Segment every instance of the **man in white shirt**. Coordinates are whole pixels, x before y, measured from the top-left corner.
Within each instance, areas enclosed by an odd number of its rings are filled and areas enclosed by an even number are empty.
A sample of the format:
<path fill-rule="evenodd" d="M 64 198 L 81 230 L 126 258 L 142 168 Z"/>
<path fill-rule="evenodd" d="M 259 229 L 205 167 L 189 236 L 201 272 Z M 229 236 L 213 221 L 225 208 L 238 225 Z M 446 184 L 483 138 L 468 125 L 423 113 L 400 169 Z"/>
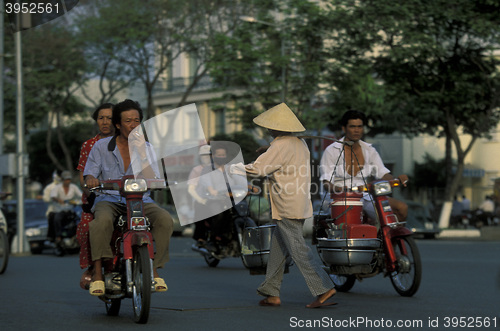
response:
<path fill-rule="evenodd" d="M 339 192 L 339 187 L 352 187 L 364 185 L 366 180 L 370 177 L 388 180 L 394 179 L 389 170 L 385 166 L 380 156 L 373 146 L 361 140 L 364 133 L 364 126 L 366 122 L 366 118 L 363 113 L 355 110 L 349 110 L 343 116 L 340 122 L 345 135 L 340 141 L 332 144 L 327 147 L 322 157 L 320 167 L 321 176 L 320 179 L 325 189 L 329 192 Z M 398 218 L 399 221 L 405 221 L 409 207 L 402 201 L 389 197 L 389 203 Z M 364 192 L 363 205 L 363 209 L 373 221 L 377 218 L 370 195 Z M 399 178 L 404 186 L 408 179 L 407 175 L 400 175 Z"/>
<path fill-rule="evenodd" d="M 56 243 L 62 240 L 62 231 L 68 218 L 68 213 L 71 212 L 75 204 L 81 204 L 81 200 L 82 192 L 79 187 L 71 182 L 72 179 L 71 172 L 66 170 L 62 172 L 61 176 L 63 181 L 62 183 L 55 186 L 50 193 L 51 199 L 55 202 L 54 207 L 54 223 L 55 239 Z"/>

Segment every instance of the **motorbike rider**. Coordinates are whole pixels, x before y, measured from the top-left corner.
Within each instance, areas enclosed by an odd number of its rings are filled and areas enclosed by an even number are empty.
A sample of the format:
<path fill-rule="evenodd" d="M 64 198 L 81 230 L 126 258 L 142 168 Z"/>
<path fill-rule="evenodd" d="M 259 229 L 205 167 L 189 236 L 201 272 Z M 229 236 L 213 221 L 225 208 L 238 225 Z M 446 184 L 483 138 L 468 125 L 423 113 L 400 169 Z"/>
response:
<path fill-rule="evenodd" d="M 493 222 L 491 220 L 494 214 L 495 210 L 495 205 L 492 197 L 488 195 L 486 197 L 485 195 L 485 200 L 479 205 L 478 209 L 478 213 L 477 217 L 481 223 L 480 225 L 489 225 Z"/>
<path fill-rule="evenodd" d="M 61 175 L 63 182 L 55 186 L 52 190 L 50 195 L 52 200 L 56 203 L 54 207 L 54 223 L 55 241 L 57 245 L 62 239 L 62 231 L 64 227 L 73 215 L 73 211 L 74 205 L 82 203 L 80 201 L 82 194 L 82 192 L 79 187 L 71 182 L 72 178 L 71 172 L 67 170 L 64 170 Z"/>
<path fill-rule="evenodd" d="M 143 116 L 142 107 L 136 102 L 128 99 L 113 106 L 112 122 L 115 128 L 115 136 L 104 138 L 96 142 L 90 153 L 83 173 L 87 187 L 98 187 L 101 179 L 119 179 L 126 175 L 134 175 L 132 164 L 135 160 L 129 150 L 129 134 L 142 122 Z M 113 233 L 113 223 L 116 217 L 123 213 L 126 209 L 124 198 L 114 191 L 110 191 L 96 197 L 93 208 L 94 220 L 89 223 L 89 230 L 92 259 L 94 263 L 94 274 L 89 291 L 91 295 L 100 296 L 104 293 L 105 287 L 103 279 L 102 260 L 113 258 L 113 253 L 109 244 Z M 153 272 L 155 284 L 155 291 L 160 292 L 167 291 L 167 286 L 165 282 L 159 275 L 157 269 L 162 268 L 169 259 L 169 244 L 173 229 L 173 220 L 169 213 L 155 203 L 147 192 L 143 197 L 144 205 L 144 212 L 151 225 L 151 232 L 156 244 L 156 250 L 153 265 Z M 157 175 L 159 170 L 153 168 L 156 163 L 152 146 L 148 143 L 140 150 L 145 153 L 139 157 L 150 165 L 150 170 L 154 170 Z"/>
<path fill-rule="evenodd" d="M 202 210 L 201 205 L 205 205 L 207 201 L 206 197 L 202 197 L 198 194 L 197 189 L 200 177 L 205 167 L 212 169 L 211 164 L 211 152 L 210 145 L 204 145 L 199 147 L 199 158 L 200 164 L 193 168 L 190 173 L 188 179 L 188 192 L 193 199 L 194 217 L 196 221 L 193 235 L 193 239 L 197 242 L 197 247 L 202 247 L 205 245 L 208 238 L 208 226 L 207 222 L 202 215 L 199 215 L 201 210 Z"/>
<path fill-rule="evenodd" d="M 48 203 L 48 207 L 46 212 L 46 216 L 48 220 L 48 231 L 47 238 L 49 241 L 53 241 L 55 237 L 54 226 L 54 213 L 56 202 L 51 199 L 51 193 L 54 187 L 61 183 L 61 179 L 57 172 L 58 171 L 54 171 L 52 177 L 52 182 L 44 188 L 42 197 L 44 202 Z"/>
<path fill-rule="evenodd" d="M 211 167 L 205 167 L 202 172 L 196 191 L 198 195 L 205 198 L 205 206 L 214 216 L 209 217 L 207 221 L 210 227 L 210 235 L 209 242 L 206 247 L 211 251 L 218 253 L 220 248 L 227 243 L 227 236 L 224 236 L 232 226 L 233 218 L 231 208 L 224 209 L 222 204 L 227 203 L 227 200 L 223 201 L 216 199 L 221 196 L 222 192 L 231 192 L 232 189 L 241 188 L 247 191 L 247 179 L 237 175 L 235 176 L 229 173 L 227 164 L 232 159 L 229 155 L 227 145 L 223 142 L 211 142 L 211 148 L 213 152 L 213 161 L 215 170 L 212 171 Z M 244 219 L 251 224 L 236 224 L 240 227 L 249 226 L 255 226 L 255 223 L 248 218 Z"/>
<path fill-rule="evenodd" d="M 325 189 L 329 192 L 342 192 L 342 187 L 352 187 L 364 185 L 366 179 L 372 176 L 377 179 L 390 180 L 395 178 L 390 174 L 390 170 L 386 168 L 379 154 L 373 146 L 361 140 L 364 133 L 364 125 L 367 123 L 365 114 L 356 110 L 349 110 L 343 114 L 340 124 L 345 135 L 339 142 L 335 142 L 329 145 L 325 150 L 321 159 L 320 166 L 320 179 Z M 408 209 L 407 204 L 402 201 L 389 197 L 389 203 L 398 218 L 401 222 L 406 220 Z M 370 195 L 364 192 L 363 203 L 363 210 L 371 220 L 376 220 L 376 215 Z M 402 174 L 398 177 L 405 187 L 408 180 L 407 175 Z"/>
<path fill-rule="evenodd" d="M 94 137 L 89 139 L 82 144 L 80 151 L 80 155 L 77 169 L 79 172 L 80 182 L 80 186 L 83 190 L 82 201 L 82 209 L 81 220 L 77 228 L 77 239 L 80 246 L 80 265 L 81 269 L 90 268 L 83 273 L 81 286 L 85 288 L 85 283 L 90 283 L 90 275 L 92 271 L 89 236 L 88 231 L 88 224 L 92 221 L 94 216 L 91 211 L 95 197 L 95 193 L 91 193 L 85 186 L 85 182 L 83 177 L 83 173 L 89 153 L 97 140 L 114 135 L 114 127 L 112 123 L 112 110 L 113 104 L 109 103 L 105 103 L 98 106 L 92 115 L 92 119 L 97 123 L 98 132 Z"/>

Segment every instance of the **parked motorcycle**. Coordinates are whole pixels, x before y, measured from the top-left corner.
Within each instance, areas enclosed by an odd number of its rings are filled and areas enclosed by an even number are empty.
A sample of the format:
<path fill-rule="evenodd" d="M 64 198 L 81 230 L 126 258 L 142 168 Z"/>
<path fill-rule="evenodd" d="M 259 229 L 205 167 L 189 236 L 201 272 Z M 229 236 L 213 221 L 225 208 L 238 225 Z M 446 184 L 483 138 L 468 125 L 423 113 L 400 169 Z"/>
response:
<path fill-rule="evenodd" d="M 348 292 L 354 285 L 356 280 L 360 280 L 380 274 L 390 277 L 393 287 L 402 296 L 413 296 L 417 291 L 421 281 L 422 266 L 418 248 L 412 236 L 412 232 L 404 226 L 404 222 L 399 221 L 390 206 L 387 196 L 392 193 L 392 188 L 402 185 L 399 179 L 389 180 L 378 180 L 363 186 L 346 189 L 341 193 L 332 193 L 331 218 L 320 214 L 315 217 L 314 226 L 315 239 L 317 243 L 317 250 L 323 262 L 328 268 L 337 290 L 341 292 Z M 362 192 L 367 192 L 372 196 L 374 205 L 378 218 L 374 225 L 366 224 L 363 220 L 363 210 Z"/>
<path fill-rule="evenodd" d="M 165 181 L 160 179 L 134 179 L 134 176 L 124 176 L 121 180 L 103 180 L 98 189 L 119 191 L 126 200 L 127 213 L 119 216 L 115 224 L 115 228 L 112 239 L 112 249 L 115 255 L 104 268 L 105 293 L 99 298 L 105 302 L 106 309 L 108 316 L 118 316 L 121 305 L 121 301 L 125 298 L 132 298 L 133 302 L 134 318 L 135 323 L 147 323 L 150 309 L 151 293 L 155 291 L 155 284 L 153 272 L 154 245 L 149 222 L 144 214 L 142 198 L 148 190 L 165 189 Z"/>
<path fill-rule="evenodd" d="M 7 237 L 8 229 L 8 224 L 6 219 L 1 209 L 0 211 L 0 274 L 4 273 L 7 267 L 8 263 L 10 250 L 8 236 Z M 0 192 L 0 200 L 6 199 L 11 193 L 6 193 Z"/>
<path fill-rule="evenodd" d="M 261 274 L 265 273 L 270 247 L 271 237 L 276 225 L 269 224 L 258 226 L 250 217 L 249 205 L 247 201 L 240 199 L 248 195 L 259 195 L 261 191 L 260 188 L 249 185 L 247 189 L 234 190 L 228 195 L 239 198 L 240 202 L 231 206 L 225 206 L 226 210 L 218 216 L 220 221 L 225 222 L 227 231 L 224 232 L 222 240 L 217 244 L 209 242 L 204 246 L 200 246 L 196 244 L 192 244 L 192 250 L 201 254 L 209 267 L 216 267 L 222 259 L 233 257 L 237 257 L 241 258 L 245 267 L 250 270 L 250 274 Z M 224 201 L 227 203 L 228 199 L 222 198 L 223 194 L 214 196 L 206 196 L 207 199 Z M 208 229 L 209 232 L 208 237 L 212 237 L 211 233 L 212 229 L 210 223 Z"/>

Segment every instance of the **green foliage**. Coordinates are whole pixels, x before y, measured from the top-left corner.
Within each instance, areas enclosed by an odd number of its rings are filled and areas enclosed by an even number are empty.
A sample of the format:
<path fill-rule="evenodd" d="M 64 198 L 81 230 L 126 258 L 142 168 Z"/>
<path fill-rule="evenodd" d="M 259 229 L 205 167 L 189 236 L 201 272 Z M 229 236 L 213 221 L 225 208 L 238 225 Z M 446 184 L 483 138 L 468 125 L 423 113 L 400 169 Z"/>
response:
<path fill-rule="evenodd" d="M 259 22 L 252 23 L 240 21 L 233 33 L 218 41 L 217 47 L 221 50 L 209 65 L 210 75 L 226 94 L 222 99 L 234 101 L 236 110 L 243 109 L 243 116 L 239 113 L 235 114 L 246 129 L 253 125 L 247 120 L 254 117 L 262 108 L 267 109 L 281 102 L 281 94 L 284 89 L 286 103 L 300 116 L 304 116 L 305 124 L 315 126 L 318 118 L 313 110 L 316 97 L 320 92 L 320 77 L 323 73 L 327 59 L 323 50 L 323 23 L 326 13 L 315 3 L 305 0 L 275 1 L 270 0 L 259 2 L 254 11 L 246 14 L 256 18 Z M 231 93 L 237 87 L 237 96 Z M 272 10 L 278 11 L 279 15 L 273 15 Z M 285 77 L 285 85 L 282 84 Z"/>
<path fill-rule="evenodd" d="M 46 183 L 52 179 L 52 172 L 56 170 L 54 166 L 47 156 L 45 145 L 47 131 L 43 130 L 30 135 L 27 139 L 27 152 L 29 155 L 29 173 L 31 179 L 42 183 Z M 93 125 L 88 123 L 76 123 L 69 127 L 62 128 L 66 143 L 71 153 L 71 158 L 73 161 L 71 171 L 75 171 L 78 163 L 80 150 L 82 143 L 95 135 L 95 129 Z M 64 155 L 54 136 L 51 142 L 54 152 L 59 159 L 63 159 Z"/>
<path fill-rule="evenodd" d="M 356 6 L 346 5 L 344 1 L 334 1 L 338 8 L 332 12 L 332 27 L 344 26 L 336 31 L 337 42 L 328 51 L 342 63 L 330 68 L 332 78 L 329 83 L 336 88 L 331 97 L 334 108 L 356 108 L 365 112 L 372 120 L 372 135 L 381 132 L 388 133 L 398 130 L 409 135 L 415 135 L 421 133 L 444 134 L 450 119 L 467 134 L 483 136 L 498 122 L 499 114 L 497 108 L 499 104 L 500 80 L 497 69 L 499 61 L 490 55 L 500 40 L 499 19 L 500 4 L 494 2 L 461 0 L 452 3 L 443 0 L 435 1 L 412 0 L 398 3 L 388 0 L 375 1 L 359 1 Z M 381 88 L 373 88 L 372 82 L 376 83 Z"/>
<path fill-rule="evenodd" d="M 445 159 L 437 160 L 430 155 L 426 153 L 424 156 L 424 161 L 420 163 L 415 162 L 414 167 L 414 174 L 412 178 L 412 186 L 418 189 L 423 188 L 446 187 L 446 174 Z"/>
<path fill-rule="evenodd" d="M 246 132 L 235 132 L 230 134 L 217 134 L 210 138 L 211 141 L 230 141 L 239 144 L 245 163 L 249 163 L 255 160 L 259 155 L 255 152 L 260 146 L 255 140 L 252 135 Z"/>

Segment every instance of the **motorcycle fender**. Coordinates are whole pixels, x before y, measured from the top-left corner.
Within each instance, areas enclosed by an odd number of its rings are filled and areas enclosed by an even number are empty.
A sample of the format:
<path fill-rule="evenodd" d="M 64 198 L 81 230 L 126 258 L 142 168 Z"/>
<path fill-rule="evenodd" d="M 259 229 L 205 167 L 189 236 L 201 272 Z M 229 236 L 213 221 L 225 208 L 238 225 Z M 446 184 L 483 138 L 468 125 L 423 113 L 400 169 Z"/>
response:
<path fill-rule="evenodd" d="M 392 239 L 395 238 L 408 236 L 414 234 L 410 230 L 405 227 L 400 227 L 394 228 L 386 227 L 383 229 L 386 252 L 386 267 L 389 272 L 395 271 L 396 267 L 395 263 L 396 261 L 396 256 L 392 244 Z"/>
<path fill-rule="evenodd" d="M 130 232 L 124 237 L 123 242 L 123 254 L 124 259 L 133 259 L 133 247 L 138 246 L 147 245 L 148 247 L 150 258 L 154 258 L 153 238 L 150 232 L 142 231 L 144 232 Z"/>

